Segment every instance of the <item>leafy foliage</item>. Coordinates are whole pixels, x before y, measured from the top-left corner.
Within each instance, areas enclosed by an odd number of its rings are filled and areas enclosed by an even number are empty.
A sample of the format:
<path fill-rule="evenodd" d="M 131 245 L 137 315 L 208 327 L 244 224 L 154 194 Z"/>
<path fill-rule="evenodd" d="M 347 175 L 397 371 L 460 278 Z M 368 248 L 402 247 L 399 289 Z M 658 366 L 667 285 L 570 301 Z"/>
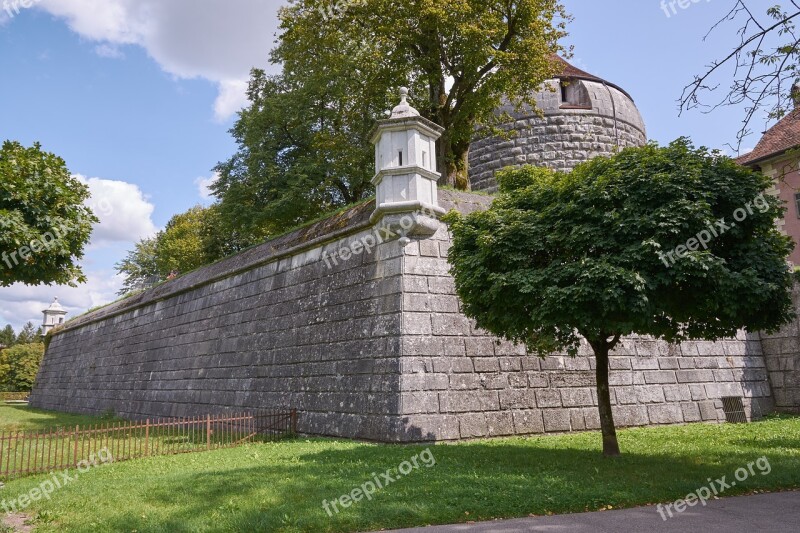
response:
<path fill-rule="evenodd" d="M 45 351 L 44 344 L 40 343 L 30 343 L 28 344 L 20 344 L 0 351 L 0 384 L 5 390 L 18 391 L 31 391 Z"/>
<path fill-rule="evenodd" d="M 25 324 L 20 332 L 17 336 L 16 340 L 14 344 L 26 344 L 35 343 L 39 341 L 41 336 L 41 327 L 37 329 L 31 321 L 30 321 Z"/>
<path fill-rule="evenodd" d="M 120 296 L 149 288 L 162 281 L 166 280 L 171 273 L 186 273 L 213 262 L 243 249 L 242 245 L 238 244 L 235 238 L 226 237 L 226 231 L 220 229 L 220 216 L 216 206 L 207 207 L 195 206 L 186 212 L 175 216 L 167 223 L 166 228 L 154 237 L 141 240 L 116 267 L 118 272 L 125 277 Z"/>
<path fill-rule="evenodd" d="M 78 263 L 89 240 L 93 223 L 98 221 L 84 202 L 89 196 L 88 188 L 70 175 L 64 161 L 56 155 L 43 151 L 38 143 L 27 149 L 17 142 L 5 141 L 0 150 L 0 279 L 0 286 L 8 286 L 17 282 L 33 285 L 53 283 L 75 285 L 86 280 Z"/>
<path fill-rule="evenodd" d="M 16 333 L 11 325 L 6 325 L 0 332 L 0 346 L 9 347 L 16 343 Z"/>
<path fill-rule="evenodd" d="M 776 198 L 764 194 L 765 210 L 754 209 L 743 222 L 733 222 L 734 211 L 752 203 L 771 186 L 768 178 L 736 165 L 731 159 L 695 148 L 684 138 L 663 149 L 654 145 L 627 149 L 612 158 L 599 158 L 578 167 L 570 176 L 532 167 L 505 171 L 499 178 L 502 192 L 490 210 L 463 219 L 450 215 L 455 242 L 451 255 L 458 291 L 465 303 L 465 312 L 488 330 L 524 344 L 543 355 L 560 346 L 576 353 L 580 334 L 587 338 L 638 333 L 673 341 L 689 339 L 717 339 L 734 335 L 740 327 L 753 331 L 776 329 L 791 317 L 790 288 L 792 279 L 785 260 L 791 248 L 790 240 L 778 232 L 773 221 L 783 213 Z M 734 227 L 710 241 L 706 250 L 689 251 L 668 268 L 661 255 L 688 242 L 723 219 Z"/>
<path fill-rule="evenodd" d="M 156 260 L 157 239 L 154 237 L 143 239 L 136 243 L 133 250 L 129 251 L 125 258 L 115 265 L 116 271 L 125 278 L 119 294 L 122 295 L 147 289 L 163 279 L 158 270 Z"/>
<path fill-rule="evenodd" d="M 557 72 L 550 56 L 561 49 L 557 42 L 565 35 L 566 12 L 556 0 L 524 0 L 515 2 L 476 0 L 423 0 L 416 2 L 396 2 L 389 0 L 365 0 L 352 4 L 332 20 L 323 20 L 320 0 L 300 0 L 281 12 L 282 34 L 272 60 L 284 64 L 284 71 L 294 77 L 310 71 L 309 75 L 336 87 L 338 79 L 322 75 L 307 66 L 310 57 L 343 62 L 341 73 L 394 98 L 397 83 L 410 83 L 422 114 L 446 129 L 440 144 L 439 167 L 447 176 L 447 185 L 468 189 L 466 157 L 476 126 L 492 122 L 503 99 L 533 104 L 533 95 L 544 81 Z"/>
<path fill-rule="evenodd" d="M 222 230 L 236 238 L 238 234 L 245 245 L 252 245 L 332 209 L 366 198 L 372 193 L 373 151 L 368 142 L 368 133 L 384 100 L 371 97 L 372 103 L 348 102 L 342 96 L 338 100 L 326 95 L 326 89 L 309 82 L 304 84 L 281 76 L 268 76 L 262 71 L 255 70 L 250 83 L 249 96 L 252 103 L 241 115 L 231 132 L 239 145 L 239 150 L 231 159 L 216 166 L 220 177 L 212 187 L 220 202 L 217 208 Z"/>

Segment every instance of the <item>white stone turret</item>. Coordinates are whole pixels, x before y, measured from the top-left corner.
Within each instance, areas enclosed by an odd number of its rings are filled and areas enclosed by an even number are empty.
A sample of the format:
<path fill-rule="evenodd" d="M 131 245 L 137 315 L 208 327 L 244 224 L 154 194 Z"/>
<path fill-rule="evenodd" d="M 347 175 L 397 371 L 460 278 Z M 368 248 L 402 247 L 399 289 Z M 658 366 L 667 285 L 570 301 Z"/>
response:
<path fill-rule="evenodd" d="M 438 181 L 441 176 L 436 169 L 436 142 L 444 132 L 443 128 L 420 116 L 419 112 L 408 104 L 408 89 L 402 88 L 400 92 L 401 100 L 388 119 L 378 121 L 371 139 L 375 146 L 376 174 L 372 181 L 376 188 L 376 209 L 372 216 L 373 223 L 390 214 L 407 213 L 423 213 L 430 217 L 445 213 L 438 203 Z"/>
<path fill-rule="evenodd" d="M 43 309 L 44 320 L 43 318 L 42 331 L 43 335 L 46 335 L 51 329 L 64 323 L 67 312 L 60 304 L 57 297 L 56 297 L 50 307 L 44 310 Z"/>

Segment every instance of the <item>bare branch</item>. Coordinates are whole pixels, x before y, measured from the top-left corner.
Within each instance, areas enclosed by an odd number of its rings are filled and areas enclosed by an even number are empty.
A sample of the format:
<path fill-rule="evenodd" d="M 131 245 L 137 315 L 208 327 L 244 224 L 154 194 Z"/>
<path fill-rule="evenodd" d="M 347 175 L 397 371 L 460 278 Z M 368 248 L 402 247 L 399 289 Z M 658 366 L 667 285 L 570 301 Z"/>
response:
<path fill-rule="evenodd" d="M 746 0 L 736 0 L 729 12 L 711 27 L 704 39 L 727 22 L 742 21 L 738 32 L 739 42 L 727 56 L 710 64 L 704 74 L 695 77 L 691 83 L 685 86 L 680 99 L 680 113 L 698 108 L 704 113 L 710 113 L 722 107 L 745 105 L 745 113 L 734 150 L 740 150 L 743 140 L 751 133 L 750 124 L 762 112 L 766 112 L 768 120 L 781 118 L 788 110 L 787 102 L 792 102 L 791 89 L 798 79 L 800 55 L 800 41 L 795 32 L 795 21 L 800 15 L 800 3 L 796 0 L 789 0 L 795 11 L 785 13 L 780 6 L 771 7 L 765 12 L 770 23 L 763 23 L 748 5 Z M 711 103 L 706 103 L 707 94 L 717 92 L 722 84 L 713 81 L 723 75 L 723 68 L 731 68 L 733 79 L 723 97 Z"/>

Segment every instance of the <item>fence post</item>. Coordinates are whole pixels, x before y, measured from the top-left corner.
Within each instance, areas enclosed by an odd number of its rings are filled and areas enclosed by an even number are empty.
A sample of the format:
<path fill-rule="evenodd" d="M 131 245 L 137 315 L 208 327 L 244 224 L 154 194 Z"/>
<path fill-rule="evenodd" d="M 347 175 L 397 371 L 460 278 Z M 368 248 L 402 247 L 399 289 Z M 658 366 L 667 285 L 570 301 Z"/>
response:
<path fill-rule="evenodd" d="M 210 450 L 211 446 L 211 417 L 209 413 L 207 416 L 206 422 L 207 444 L 207 450 Z"/>
<path fill-rule="evenodd" d="M 76 425 L 75 430 L 74 454 L 74 465 L 77 466 L 78 462 L 78 451 L 79 433 L 79 429 L 80 429 L 79 425 Z"/>
<path fill-rule="evenodd" d="M 149 438 L 150 422 L 150 418 L 146 419 L 145 434 L 145 456 L 149 456 Z"/>
<path fill-rule="evenodd" d="M 292 408 L 291 413 L 291 425 L 290 430 L 292 435 L 296 435 L 297 431 L 297 410 Z"/>

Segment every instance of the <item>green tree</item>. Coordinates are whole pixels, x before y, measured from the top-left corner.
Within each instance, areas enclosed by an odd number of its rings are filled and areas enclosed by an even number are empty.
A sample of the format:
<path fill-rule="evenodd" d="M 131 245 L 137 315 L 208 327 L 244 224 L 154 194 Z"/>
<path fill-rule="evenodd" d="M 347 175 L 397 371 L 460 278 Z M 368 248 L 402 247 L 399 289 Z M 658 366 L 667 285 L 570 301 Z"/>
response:
<path fill-rule="evenodd" d="M 675 342 L 691 339 L 715 340 L 736 335 L 737 330 L 773 331 L 790 319 L 792 278 L 786 260 L 792 245 L 788 238 L 780 234 L 773 222 L 783 213 L 777 198 L 765 193 L 772 184 L 767 177 L 738 166 L 729 158 L 694 147 L 684 138 L 666 147 L 650 146 L 627 149 L 610 158 L 599 158 L 579 166 L 569 175 L 531 167 L 500 173 L 501 192 L 489 210 L 463 218 L 454 213 L 447 216 L 455 240 L 450 255 L 457 291 L 464 303 L 464 311 L 484 329 L 518 343 L 542 356 L 562 349 L 575 356 L 583 337 L 596 355 L 598 401 L 605 456 L 619 455 L 610 397 L 608 356 L 624 335 L 641 334 Z"/>
<path fill-rule="evenodd" d="M 7 391 L 30 391 L 34 384 L 45 350 L 43 343 L 39 342 L 19 345 L 0 351 L 0 383 Z"/>
<path fill-rule="evenodd" d="M 124 277 L 123 286 L 118 295 L 129 294 L 150 288 L 163 279 L 159 273 L 156 262 L 156 237 L 143 239 L 136 243 L 133 250 L 129 251 L 125 258 L 115 265 L 117 272 Z"/>
<path fill-rule="evenodd" d="M 560 49 L 559 41 L 564 35 L 568 16 L 558 0 L 421 0 L 413 2 L 396 2 L 392 0 L 363 0 L 351 3 L 332 17 L 323 10 L 328 0 L 298 0 L 280 12 L 282 34 L 272 59 L 283 64 L 285 75 L 319 83 L 324 80 L 331 91 L 336 91 L 339 80 L 308 66 L 309 61 L 343 62 L 345 67 L 333 69 L 346 78 L 354 78 L 396 98 L 397 77 L 410 83 L 424 116 L 446 129 L 439 143 L 439 167 L 445 175 L 446 184 L 462 189 L 468 189 L 467 156 L 476 127 L 494 123 L 496 110 L 504 100 L 535 105 L 534 96 L 544 81 L 558 73 L 559 66 L 551 59 Z"/>
<path fill-rule="evenodd" d="M 202 236 L 207 263 L 211 263 L 238 253 L 255 243 L 249 241 L 239 229 L 232 227 L 228 220 L 222 215 L 220 203 L 215 203 L 205 209 L 200 231 Z"/>
<path fill-rule="evenodd" d="M 11 325 L 7 325 L 4 329 L 0 330 L 0 346 L 9 347 L 15 344 L 16 340 L 16 333 Z"/>
<path fill-rule="evenodd" d="M 282 76 L 268 76 L 262 71 L 255 70 L 252 76 L 249 92 L 251 106 L 244 110 L 231 132 L 240 147 L 232 158 L 215 167 L 220 177 L 211 188 L 220 201 L 216 209 L 220 217 L 219 230 L 234 238 L 241 234 L 245 245 L 252 245 L 331 210 L 364 199 L 374 191 L 370 181 L 374 172 L 374 152 L 367 139 L 369 131 L 384 104 L 385 95 L 363 97 L 372 102 L 351 110 L 354 105 L 341 95 L 337 100 L 325 94 L 325 88 L 288 81 Z"/>
<path fill-rule="evenodd" d="M 15 344 L 19 345 L 35 343 L 41 340 L 33 323 L 29 321 L 25 324 L 20 332 L 17 337 Z"/>
<path fill-rule="evenodd" d="M 64 161 L 53 154 L 42 151 L 38 143 L 27 149 L 17 142 L 5 141 L 0 150 L 0 287 L 19 282 L 31 285 L 56 283 L 73 285 L 86 280 L 78 263 L 89 240 L 93 224 L 98 221 L 84 202 L 89 196 L 88 188 L 70 175 Z"/>
<path fill-rule="evenodd" d="M 173 272 L 186 273 L 242 250 L 243 246 L 222 227 L 219 213 L 216 206 L 207 207 L 195 206 L 186 212 L 172 217 L 165 228 L 154 237 L 141 240 L 116 267 L 118 272 L 125 277 L 121 295 L 148 288 L 165 279 Z"/>
<path fill-rule="evenodd" d="M 206 209 L 200 206 L 195 206 L 186 212 L 175 216 L 168 222 L 165 230 L 159 233 L 156 239 L 156 248 L 155 261 L 158 272 L 162 274 L 168 274 L 173 271 L 188 272 L 209 263 L 206 253 L 204 237 Z"/>

